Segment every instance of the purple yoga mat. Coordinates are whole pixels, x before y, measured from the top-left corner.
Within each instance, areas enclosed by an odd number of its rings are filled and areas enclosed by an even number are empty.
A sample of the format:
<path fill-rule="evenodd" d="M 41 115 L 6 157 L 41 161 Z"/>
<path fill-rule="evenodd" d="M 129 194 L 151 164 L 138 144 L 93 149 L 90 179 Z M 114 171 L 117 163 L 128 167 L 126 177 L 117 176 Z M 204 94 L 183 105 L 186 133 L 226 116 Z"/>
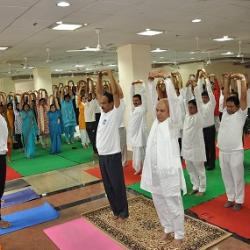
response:
<path fill-rule="evenodd" d="M 31 189 L 29 188 L 22 190 L 17 192 L 6 195 L 3 196 L 2 199 L 5 202 L 1 202 L 1 207 L 4 208 L 12 206 L 17 204 L 21 204 L 25 202 L 39 198 L 40 196 Z"/>
<path fill-rule="evenodd" d="M 98 250 L 102 249 L 113 250 L 120 250 L 125 249 L 117 242 L 108 236 L 95 226 L 84 218 L 79 218 L 81 219 L 76 219 L 62 224 L 51 227 L 44 230 L 45 234 L 49 237 L 60 250 L 82 250 L 84 249 L 89 250 Z"/>

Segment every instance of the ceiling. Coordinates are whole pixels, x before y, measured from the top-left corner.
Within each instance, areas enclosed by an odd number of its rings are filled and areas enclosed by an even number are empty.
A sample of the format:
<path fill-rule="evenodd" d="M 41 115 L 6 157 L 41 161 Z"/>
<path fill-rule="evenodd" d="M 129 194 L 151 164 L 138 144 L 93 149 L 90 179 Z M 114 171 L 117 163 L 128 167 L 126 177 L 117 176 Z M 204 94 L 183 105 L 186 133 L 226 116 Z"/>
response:
<path fill-rule="evenodd" d="M 221 52 L 233 51 L 237 56 L 238 48 L 238 41 L 242 40 L 242 52 L 245 57 L 250 57 L 250 0 L 244 0 L 125 0 L 68 0 L 72 6 L 65 8 L 56 7 L 57 0 L 0 0 L 0 46 L 11 46 L 8 50 L 0 53 L 0 72 L 2 76 L 10 75 L 27 74 L 31 73 L 32 69 L 23 69 L 24 58 L 26 57 L 28 66 L 41 67 L 50 66 L 52 70 L 63 69 L 62 73 L 83 71 L 117 63 L 116 47 L 131 43 L 151 45 L 152 49 L 159 47 L 169 50 L 163 53 L 152 53 L 152 64 L 160 61 L 177 62 L 183 62 L 208 58 L 208 50 L 212 59 L 222 57 Z M 55 31 L 47 28 L 59 20 L 65 23 L 88 23 L 89 25 L 75 31 Z M 101 43 L 106 49 L 102 52 L 87 52 L 67 53 L 66 50 L 82 48 L 86 46 L 96 47 L 97 43 L 96 28 L 101 28 Z M 145 30 L 147 28 L 165 30 L 164 34 L 151 37 L 139 36 L 135 33 Z M 221 37 L 225 35 L 233 36 L 236 40 L 221 43 L 213 41 L 212 38 Z M 199 52 L 191 55 L 190 51 L 197 49 L 195 37 L 199 37 Z M 52 62 L 46 63 L 47 55 L 46 48 L 50 49 Z M 202 18 L 202 23 L 191 23 L 193 18 Z M 76 68 L 75 64 L 85 64 L 84 68 Z"/>

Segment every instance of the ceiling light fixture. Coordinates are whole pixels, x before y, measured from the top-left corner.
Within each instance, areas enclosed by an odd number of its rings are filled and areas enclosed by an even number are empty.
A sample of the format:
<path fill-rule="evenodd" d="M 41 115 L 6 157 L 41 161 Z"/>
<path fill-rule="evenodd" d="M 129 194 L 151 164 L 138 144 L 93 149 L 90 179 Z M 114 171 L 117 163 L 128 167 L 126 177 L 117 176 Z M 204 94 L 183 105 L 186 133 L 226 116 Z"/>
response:
<path fill-rule="evenodd" d="M 62 72 L 64 70 L 60 69 L 56 69 L 53 71 L 58 72 Z"/>
<path fill-rule="evenodd" d="M 111 64 L 107 66 L 111 67 L 116 67 L 118 65 L 114 64 Z"/>
<path fill-rule="evenodd" d="M 193 19 L 192 22 L 193 23 L 200 23 L 202 20 L 199 18 L 195 18 L 197 19 Z"/>
<path fill-rule="evenodd" d="M 56 4 L 58 7 L 69 7 L 71 4 L 69 2 L 63 1 L 61 1 Z"/>
<path fill-rule="evenodd" d="M 159 30 L 144 29 L 146 30 L 138 33 L 137 32 L 138 35 L 147 36 L 153 36 L 158 35 L 163 33 L 163 31 Z"/>
<path fill-rule="evenodd" d="M 167 49 L 163 49 L 157 48 L 153 50 L 151 50 L 152 53 L 156 53 L 165 52 L 167 51 Z"/>
<path fill-rule="evenodd" d="M 64 31 L 73 31 L 82 27 L 82 25 L 80 24 L 67 24 L 60 21 L 61 22 L 56 22 L 56 24 L 51 27 L 53 30 Z"/>
<path fill-rule="evenodd" d="M 215 38 L 212 40 L 219 42 L 231 41 L 235 39 L 231 37 L 230 37 L 226 35 L 227 36 L 224 36 L 220 38 Z"/>
<path fill-rule="evenodd" d="M 86 65 L 76 64 L 75 67 L 80 68 L 85 66 Z"/>
<path fill-rule="evenodd" d="M 226 52 L 220 54 L 226 56 L 229 55 L 233 55 L 234 53 L 230 51 L 228 51 Z"/>
<path fill-rule="evenodd" d="M 69 50 L 65 51 L 70 53 L 71 52 L 96 52 L 100 51 L 100 49 L 95 47 L 86 47 L 83 49 L 82 49 Z"/>
<path fill-rule="evenodd" d="M 193 57 L 191 57 L 190 60 L 195 60 L 195 58 Z"/>
<path fill-rule="evenodd" d="M 0 51 L 4 51 L 8 49 L 10 47 L 4 46 L 0 46 Z"/>

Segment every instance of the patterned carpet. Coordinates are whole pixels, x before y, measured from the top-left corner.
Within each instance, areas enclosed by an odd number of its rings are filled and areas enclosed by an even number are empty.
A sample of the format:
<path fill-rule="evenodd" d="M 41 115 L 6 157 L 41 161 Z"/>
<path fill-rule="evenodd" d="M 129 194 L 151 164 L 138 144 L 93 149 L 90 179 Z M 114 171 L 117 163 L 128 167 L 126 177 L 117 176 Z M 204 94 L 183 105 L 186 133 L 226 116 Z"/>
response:
<path fill-rule="evenodd" d="M 116 222 L 112 217 L 111 209 L 108 206 L 83 214 L 87 219 L 115 239 L 123 244 L 126 248 L 134 250 L 170 249 L 169 250 L 177 249 L 171 246 L 171 241 L 166 242 L 162 242 L 159 240 L 163 234 L 163 230 L 160 224 L 152 201 L 146 198 L 140 196 L 133 199 L 129 200 L 129 207 L 130 217 L 126 222 L 121 224 Z M 219 228 L 187 216 L 185 216 L 185 239 L 180 249 L 183 250 L 195 250 L 206 249 L 232 235 Z"/>

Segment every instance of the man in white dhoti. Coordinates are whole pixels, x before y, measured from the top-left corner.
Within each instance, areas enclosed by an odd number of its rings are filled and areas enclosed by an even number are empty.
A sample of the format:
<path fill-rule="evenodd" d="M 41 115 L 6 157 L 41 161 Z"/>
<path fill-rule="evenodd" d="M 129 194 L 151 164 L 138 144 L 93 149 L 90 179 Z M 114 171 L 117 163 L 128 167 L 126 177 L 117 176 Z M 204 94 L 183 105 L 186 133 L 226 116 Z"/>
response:
<path fill-rule="evenodd" d="M 219 158 L 223 181 L 225 186 L 228 201 L 224 205 L 225 208 L 233 207 L 234 210 L 240 210 L 244 201 L 244 167 L 243 163 L 244 157 L 244 151 L 242 139 L 244 123 L 245 123 L 247 115 L 247 94 L 246 79 L 243 74 L 235 74 L 231 75 L 225 74 L 224 77 L 224 107 L 221 123 L 219 130 L 218 137 L 218 147 L 220 151 Z M 241 95 L 240 99 L 236 96 L 229 96 L 229 78 L 236 79 L 241 83 Z"/>
<path fill-rule="evenodd" d="M 135 171 L 135 175 L 141 174 L 144 159 L 145 155 L 145 151 L 147 138 L 146 113 L 146 108 L 145 87 L 142 81 L 136 81 L 132 83 L 131 89 L 131 93 L 133 104 L 132 112 L 131 113 L 128 128 L 128 137 L 130 141 L 131 147 L 132 145 L 133 159 L 133 167 Z M 139 91 L 136 92 L 135 87 L 136 84 L 142 84 L 142 86 Z"/>
<path fill-rule="evenodd" d="M 162 226 L 164 227 L 164 234 L 162 240 L 171 240 L 171 233 L 174 233 L 174 244 L 179 246 L 184 238 L 184 213 L 181 195 L 181 188 L 185 194 L 186 192 L 186 187 L 181 164 L 178 142 L 178 126 L 180 119 L 179 105 L 177 105 L 178 101 L 174 87 L 170 79 L 168 77 L 165 82 L 168 99 L 163 99 L 159 101 L 156 107 L 156 119 L 153 124 L 149 135 L 146 150 L 146 154 L 142 173 L 141 188 L 152 193 L 153 201 Z"/>
<path fill-rule="evenodd" d="M 202 104 L 201 96 L 195 81 L 189 81 L 187 87 L 183 89 L 185 94 L 184 93 L 184 98 L 186 106 L 186 114 L 184 122 L 182 144 L 182 155 L 186 162 L 187 169 L 193 186 L 192 194 L 199 196 L 203 195 L 206 189 L 206 175 L 204 163 L 206 161 L 205 142 L 204 144 L 203 129 Z M 187 92 L 189 92 L 188 88 L 191 88 L 191 86 L 194 87 L 194 93 L 196 99 L 188 100 Z"/>

